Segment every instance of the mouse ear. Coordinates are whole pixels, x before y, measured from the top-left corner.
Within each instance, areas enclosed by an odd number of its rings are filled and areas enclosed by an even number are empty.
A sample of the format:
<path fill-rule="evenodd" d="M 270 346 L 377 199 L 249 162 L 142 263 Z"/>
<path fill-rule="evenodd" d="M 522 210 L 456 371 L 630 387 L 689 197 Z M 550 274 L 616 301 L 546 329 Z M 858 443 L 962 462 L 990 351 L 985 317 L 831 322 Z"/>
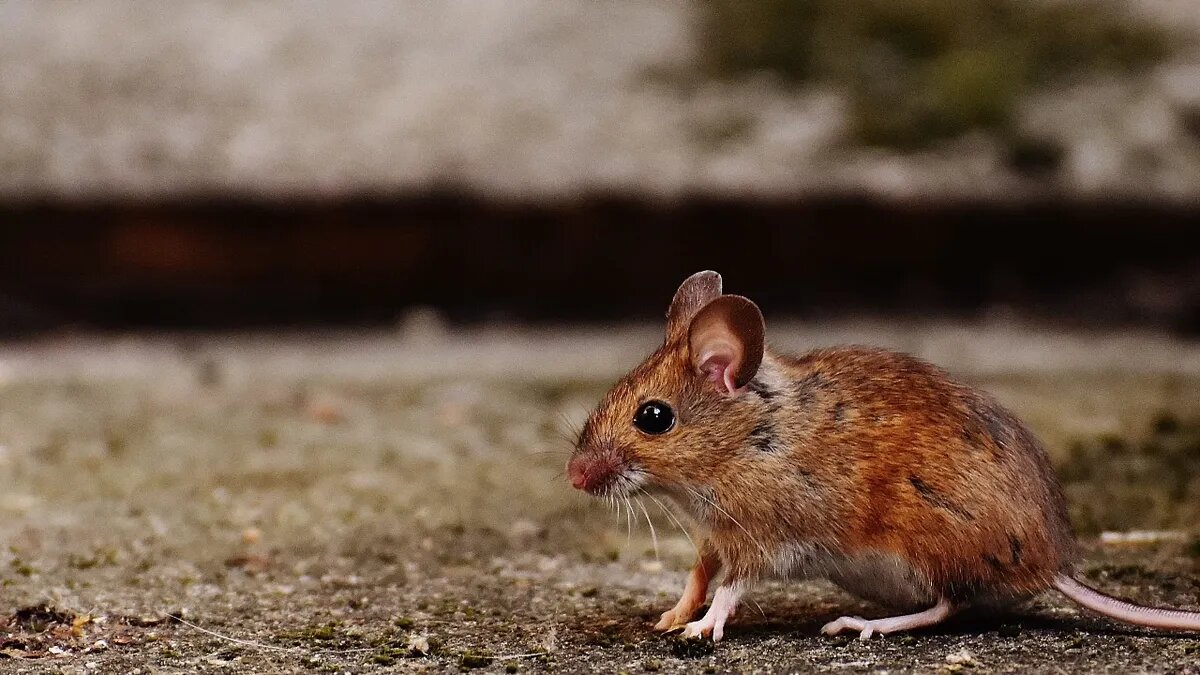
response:
<path fill-rule="evenodd" d="M 690 276 L 680 285 L 673 298 L 667 313 L 667 337 L 685 334 L 693 318 L 706 305 L 722 295 L 722 278 L 716 271 L 701 271 Z"/>
<path fill-rule="evenodd" d="M 749 384 L 757 372 L 763 358 L 765 323 L 759 308 L 747 298 L 735 295 L 723 295 L 711 301 L 696 314 L 689 327 L 688 342 L 691 361 L 696 370 L 704 375 L 723 393 L 732 394 Z"/>

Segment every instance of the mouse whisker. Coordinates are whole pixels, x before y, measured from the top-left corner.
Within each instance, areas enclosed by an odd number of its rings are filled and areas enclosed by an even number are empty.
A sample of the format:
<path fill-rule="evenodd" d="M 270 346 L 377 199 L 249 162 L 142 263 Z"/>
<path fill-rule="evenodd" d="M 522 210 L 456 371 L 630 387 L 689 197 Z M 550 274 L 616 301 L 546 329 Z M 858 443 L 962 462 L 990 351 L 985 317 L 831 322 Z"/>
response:
<path fill-rule="evenodd" d="M 559 421 L 558 430 L 563 435 L 565 440 L 572 444 L 577 444 L 582 432 L 582 426 L 578 423 L 574 422 L 565 412 L 559 411 L 558 414 Z"/>
<path fill-rule="evenodd" d="M 706 502 L 715 508 L 743 531 L 749 537 L 751 542 L 758 546 L 763 553 L 769 555 L 768 549 L 763 545 L 735 518 L 727 511 L 718 504 L 713 499 L 709 498 L 698 491 L 690 487 L 685 488 L 694 496 Z"/>
<path fill-rule="evenodd" d="M 634 510 L 629 505 L 629 497 L 625 497 L 625 548 L 628 549 L 630 544 L 634 541 Z"/>
<path fill-rule="evenodd" d="M 642 502 L 638 499 L 637 503 L 642 512 L 645 517 L 646 521 L 651 532 L 652 540 L 655 553 L 655 557 L 656 561 L 659 560 L 659 551 L 657 538 L 654 526 L 650 517 Z"/>
<path fill-rule="evenodd" d="M 612 502 L 614 510 L 616 514 L 616 520 L 618 531 L 619 533 L 619 527 L 622 520 L 626 520 L 627 534 L 627 545 L 629 538 L 628 534 L 629 528 L 628 516 L 623 508 L 621 501 L 618 495 L 614 494 L 612 496 Z"/>
<path fill-rule="evenodd" d="M 753 603 L 760 614 L 764 618 L 766 618 L 766 614 L 759 603 L 751 597 L 747 597 L 746 599 Z"/>
<path fill-rule="evenodd" d="M 700 555 L 699 550 L 694 541 L 687 530 L 675 514 L 660 500 L 651 493 L 642 489 L 640 493 L 648 497 L 655 502 L 680 531 L 688 541 L 698 556 Z"/>

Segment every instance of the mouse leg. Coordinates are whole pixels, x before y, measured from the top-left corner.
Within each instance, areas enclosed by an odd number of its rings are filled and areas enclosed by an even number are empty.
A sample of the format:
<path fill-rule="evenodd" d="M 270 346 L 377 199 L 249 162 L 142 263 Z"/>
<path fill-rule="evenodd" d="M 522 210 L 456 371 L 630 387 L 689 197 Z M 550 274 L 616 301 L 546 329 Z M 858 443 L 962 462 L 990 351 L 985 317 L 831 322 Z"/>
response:
<path fill-rule="evenodd" d="M 654 629 L 661 631 L 681 627 L 690 620 L 697 610 L 705 601 L 710 580 L 718 573 L 721 567 L 721 560 L 707 540 L 701 544 L 698 560 L 689 573 L 683 594 L 673 608 L 664 612 Z"/>
<path fill-rule="evenodd" d="M 959 609 L 943 597 L 934 607 L 917 613 L 879 619 L 866 620 L 859 617 L 842 617 L 825 625 L 821 632 L 826 635 L 834 635 L 847 630 L 860 631 L 859 640 L 867 640 L 875 633 L 885 634 L 916 629 L 935 625 L 955 613 Z"/>
<path fill-rule="evenodd" d="M 743 592 L 742 584 L 735 580 L 727 579 L 716 591 L 709 609 L 701 619 L 688 623 L 682 635 L 685 638 L 690 638 L 710 636 L 715 643 L 722 639 L 724 626 L 727 619 L 735 614 L 738 602 Z"/>

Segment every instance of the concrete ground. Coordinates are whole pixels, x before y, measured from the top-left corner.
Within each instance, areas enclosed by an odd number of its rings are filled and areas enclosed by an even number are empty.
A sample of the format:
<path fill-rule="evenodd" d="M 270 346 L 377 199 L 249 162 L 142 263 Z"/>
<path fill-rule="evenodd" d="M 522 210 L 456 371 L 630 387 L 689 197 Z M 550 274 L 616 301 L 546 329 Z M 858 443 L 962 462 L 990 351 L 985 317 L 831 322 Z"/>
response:
<path fill-rule="evenodd" d="M 639 510 L 631 524 L 569 488 L 562 476 L 570 433 L 615 377 L 655 345 L 657 326 L 548 330 L 505 328 L 447 332 L 433 317 L 416 315 L 392 332 L 287 335 L 55 336 L 0 347 L 0 672 L 449 672 L 477 668 L 484 672 L 773 672 L 796 671 L 1200 672 L 1200 635 L 1174 635 L 1126 627 L 1087 615 L 1056 596 L 1042 597 L 1008 614 L 965 616 L 933 631 L 863 641 L 819 636 L 821 623 L 847 612 L 875 616 L 881 611 L 819 582 L 771 584 L 755 591 L 720 643 L 685 643 L 647 630 L 680 590 L 693 547 L 657 504 L 645 503 L 658 545 Z M 853 322 L 772 327 L 784 348 L 861 341 L 899 347 L 932 359 L 996 394 L 1042 434 L 1065 481 L 1075 522 L 1088 551 L 1079 576 L 1107 591 L 1140 601 L 1200 609 L 1200 346 L 1155 333 L 1073 332 L 997 321 L 974 324 Z M 1140 544 L 1100 532 L 1159 531 Z"/>

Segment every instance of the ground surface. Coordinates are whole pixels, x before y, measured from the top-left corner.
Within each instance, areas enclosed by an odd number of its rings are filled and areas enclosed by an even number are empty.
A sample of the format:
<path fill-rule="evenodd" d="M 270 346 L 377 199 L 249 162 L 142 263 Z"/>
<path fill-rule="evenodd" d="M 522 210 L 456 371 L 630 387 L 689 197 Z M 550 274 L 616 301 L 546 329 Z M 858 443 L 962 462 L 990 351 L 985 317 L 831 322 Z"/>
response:
<path fill-rule="evenodd" d="M 682 643 L 646 630 L 681 588 L 692 547 L 654 503 L 645 504 L 656 526 L 657 554 L 643 517 L 631 530 L 601 504 L 572 493 L 561 476 L 570 425 L 577 424 L 616 374 L 654 344 L 656 327 L 566 332 L 482 331 L 466 335 L 440 333 L 435 322 L 415 321 L 393 334 L 262 337 L 55 338 L 0 348 L 0 672 L 241 672 L 498 671 L 759 672 L 804 671 L 1199 672 L 1200 636 L 1174 636 L 1127 628 L 1091 617 L 1050 595 L 1005 616 L 968 616 L 931 632 L 866 641 L 818 636 L 820 624 L 843 613 L 879 613 L 823 583 L 775 584 L 757 590 L 720 645 Z M 1014 407 L 1044 437 L 1067 484 L 1074 519 L 1088 544 L 1081 576 L 1108 591 L 1146 602 L 1200 608 L 1200 441 L 1200 347 L 1155 334 L 1064 333 L 1003 325 L 843 325 L 782 330 L 785 347 L 860 340 L 897 346 L 939 361 Z M 1138 546 L 1102 544 L 1098 532 L 1167 529 L 1166 542 Z"/>

